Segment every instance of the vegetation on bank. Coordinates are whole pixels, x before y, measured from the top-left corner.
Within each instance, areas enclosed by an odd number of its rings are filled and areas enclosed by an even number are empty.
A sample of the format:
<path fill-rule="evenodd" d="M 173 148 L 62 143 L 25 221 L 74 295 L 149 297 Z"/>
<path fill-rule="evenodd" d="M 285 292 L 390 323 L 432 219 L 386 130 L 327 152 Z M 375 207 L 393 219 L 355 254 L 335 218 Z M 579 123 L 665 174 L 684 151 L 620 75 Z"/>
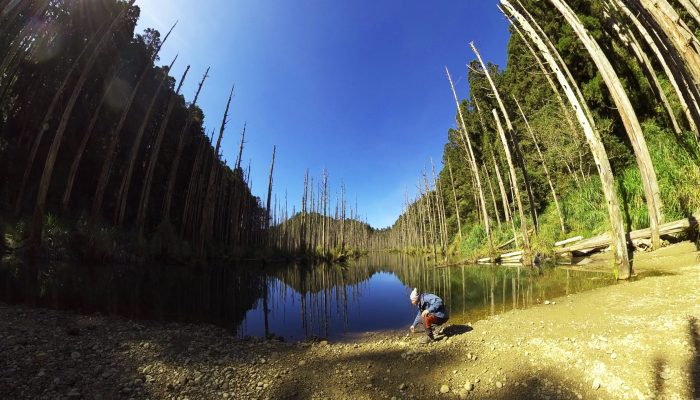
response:
<path fill-rule="evenodd" d="M 612 210 L 608 207 L 600 177 L 612 173 L 612 189 L 619 205 L 622 227 L 626 232 L 651 226 L 650 200 L 640 167 L 643 159 L 636 141 L 645 141 L 658 188 L 660 208 L 653 210 L 660 223 L 685 218 L 700 210 L 700 135 L 697 128 L 699 110 L 685 108 L 688 93 L 674 90 L 661 65 L 667 59 L 653 58 L 652 43 L 645 43 L 638 27 L 622 7 L 626 4 L 636 12 L 642 25 L 664 39 L 669 32 L 645 2 L 601 1 L 522 1 L 508 9 L 508 0 L 500 2 L 512 23 L 506 68 L 482 63 L 475 43 L 472 48 L 476 57 L 466 68 L 469 98 L 460 100 L 454 128 L 449 129 L 443 155 L 443 169 L 438 173 L 423 170 L 419 177 L 420 194 L 405 205 L 405 211 L 390 230 L 382 233 L 387 247 L 428 254 L 436 258 L 449 257 L 472 260 L 497 255 L 499 246 L 515 237 L 520 247 L 524 246 L 522 232 L 527 227 L 530 254 L 552 254 L 553 242 L 579 235 L 587 237 L 611 231 Z M 575 97 L 588 109 L 584 116 L 600 139 L 611 168 L 607 173 L 592 154 L 592 138 L 585 135 L 570 103 Z M 680 58 L 669 40 L 666 57 L 677 57 L 674 79 L 695 88 L 700 77 L 692 74 L 695 62 Z M 601 58 L 607 59 L 631 103 L 633 114 L 626 113 L 617 105 L 609 84 L 610 70 L 602 70 Z M 581 91 L 566 93 L 552 66 L 545 62 L 545 50 L 554 57 L 557 67 L 569 70 L 568 85 Z M 680 3 L 670 2 L 682 18 L 680 24 L 697 33 L 700 27 Z M 576 19 L 602 50 L 602 54 L 585 46 L 580 33 L 571 28 Z M 632 139 L 628 120 L 639 120 L 644 138 Z M 576 16 L 561 23 L 569 6 Z M 525 34 L 526 23 L 535 26 L 533 35 Z M 640 46 L 651 61 L 647 62 L 635 46 Z M 538 35 L 544 44 L 539 48 L 533 38 Z M 445 79 L 445 95 L 449 97 L 449 80 Z"/>

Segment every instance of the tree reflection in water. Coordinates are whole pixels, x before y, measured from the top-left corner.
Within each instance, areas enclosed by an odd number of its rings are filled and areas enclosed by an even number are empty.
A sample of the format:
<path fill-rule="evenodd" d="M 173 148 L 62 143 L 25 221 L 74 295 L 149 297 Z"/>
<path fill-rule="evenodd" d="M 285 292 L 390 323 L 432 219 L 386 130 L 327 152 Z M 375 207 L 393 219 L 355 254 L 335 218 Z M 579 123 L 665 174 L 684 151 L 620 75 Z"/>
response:
<path fill-rule="evenodd" d="M 265 268 L 261 265 L 215 266 L 199 269 L 182 266 L 96 266 L 54 263 L 38 265 L 0 264 L 0 300 L 12 303 L 25 303 L 40 307 L 125 316 L 129 318 L 212 323 L 226 328 L 240 336 L 279 336 L 289 339 L 320 337 L 337 340 L 368 331 L 406 329 L 416 312 L 407 297 L 412 287 L 440 295 L 445 301 L 453 324 L 463 324 L 513 309 L 524 308 L 557 297 L 613 283 L 611 275 L 548 268 L 533 271 L 520 267 L 467 266 L 436 268 L 424 259 L 398 254 L 376 253 L 345 264 L 292 265 Z"/>

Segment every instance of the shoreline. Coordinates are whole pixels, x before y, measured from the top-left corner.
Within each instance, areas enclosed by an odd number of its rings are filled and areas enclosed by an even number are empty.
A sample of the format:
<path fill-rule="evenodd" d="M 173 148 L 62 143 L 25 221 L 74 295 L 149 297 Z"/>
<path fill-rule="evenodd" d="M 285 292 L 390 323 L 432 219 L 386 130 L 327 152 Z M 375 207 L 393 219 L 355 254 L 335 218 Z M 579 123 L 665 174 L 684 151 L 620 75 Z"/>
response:
<path fill-rule="evenodd" d="M 381 332 L 362 335 L 349 342 L 287 342 L 236 339 L 223 329 L 208 325 L 131 321 L 118 317 L 84 316 L 71 313 L 0 304 L 0 392 L 11 398 L 222 398 L 261 399 L 292 398 L 306 399 L 365 398 L 460 398 L 643 399 L 654 398 L 683 399 L 700 397 L 700 323 L 691 318 L 700 318 L 700 257 L 687 246 L 661 250 L 638 259 L 638 269 L 663 270 L 664 274 L 558 298 L 553 304 L 512 311 L 475 322 L 471 327 L 454 325 L 439 340 L 427 346 L 418 345 L 419 334 L 408 337 L 401 332 Z"/>

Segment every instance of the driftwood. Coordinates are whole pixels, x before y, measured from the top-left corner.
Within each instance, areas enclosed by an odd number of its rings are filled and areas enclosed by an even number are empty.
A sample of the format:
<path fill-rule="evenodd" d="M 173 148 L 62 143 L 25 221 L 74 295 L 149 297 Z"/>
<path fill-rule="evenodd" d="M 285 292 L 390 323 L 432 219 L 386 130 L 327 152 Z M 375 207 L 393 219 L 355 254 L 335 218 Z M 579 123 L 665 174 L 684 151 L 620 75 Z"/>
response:
<path fill-rule="evenodd" d="M 587 239 L 579 241 L 572 245 L 555 249 L 555 253 L 559 254 L 576 252 L 587 253 L 608 247 L 610 244 L 610 235 L 607 233 Z M 659 229 L 660 235 L 667 235 L 679 233 L 691 229 L 697 230 L 700 213 L 694 215 L 684 219 L 660 225 Z M 651 238 L 651 232 L 649 228 L 645 228 L 627 233 L 626 237 L 628 242 L 634 242 L 643 239 Z"/>

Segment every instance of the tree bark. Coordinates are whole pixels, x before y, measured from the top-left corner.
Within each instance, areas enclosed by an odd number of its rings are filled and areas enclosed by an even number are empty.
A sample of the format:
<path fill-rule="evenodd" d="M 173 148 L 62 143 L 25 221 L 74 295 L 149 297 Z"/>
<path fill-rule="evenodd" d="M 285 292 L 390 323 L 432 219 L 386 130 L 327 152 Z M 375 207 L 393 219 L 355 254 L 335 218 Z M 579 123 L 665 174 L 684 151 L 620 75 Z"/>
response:
<path fill-rule="evenodd" d="M 200 82 L 194 98 L 189 108 L 186 122 L 179 134 L 177 149 L 171 166 L 164 203 L 163 212 L 163 218 L 169 221 L 172 199 L 178 170 L 182 154 L 184 147 L 185 137 L 190 128 L 193 121 L 193 113 L 203 86 L 209 75 L 210 68 L 207 68 L 203 77 Z"/>
<path fill-rule="evenodd" d="M 506 122 L 506 126 L 508 130 L 508 134 L 513 144 L 513 151 L 522 173 L 526 191 L 528 196 L 530 212 L 536 233 L 538 229 L 538 218 L 535 206 L 534 197 L 529 179 L 529 175 L 527 171 L 519 144 L 519 140 L 510 120 L 509 115 L 501 98 L 497 88 L 486 65 L 480 55 L 473 42 L 470 45 L 482 67 L 489 82 L 502 114 Z M 525 220 L 520 223 L 526 224 Z M 527 243 L 529 247 L 529 242 L 525 242 Z M 515 182 L 517 186 L 517 180 Z"/>
<path fill-rule="evenodd" d="M 588 118 L 581 102 L 561 69 L 566 66 L 557 62 L 548 47 L 526 18 L 507 0 L 500 0 L 502 4 L 517 21 L 539 50 L 556 77 L 573 109 L 588 142 L 597 167 L 606 201 L 610 222 L 613 251 L 618 269 L 618 278 L 623 279 L 628 279 L 632 271 L 627 250 L 627 245 L 621 212 L 615 191 L 615 183 L 608 157 L 599 134 L 593 124 L 593 120 Z"/>
<path fill-rule="evenodd" d="M 143 188 L 141 193 L 137 215 L 137 223 L 140 241 L 143 238 L 145 219 L 150 198 L 152 182 L 162 143 L 173 110 L 179 97 L 180 92 L 183 84 L 189 71 L 190 67 L 188 64 L 182 76 L 176 91 L 170 98 L 165 115 L 161 121 L 160 127 L 156 135 L 155 143 L 154 143 L 144 181 Z"/>
<path fill-rule="evenodd" d="M 648 209 L 652 244 L 652 248 L 661 248 L 661 243 L 658 225 L 663 222 L 662 204 L 656 175 L 641 127 L 631 103 L 615 71 L 597 42 L 590 36 L 573 11 L 561 0 L 550 0 L 564 17 L 587 49 L 605 82 L 616 105 L 634 150 L 641 176 Z"/>

